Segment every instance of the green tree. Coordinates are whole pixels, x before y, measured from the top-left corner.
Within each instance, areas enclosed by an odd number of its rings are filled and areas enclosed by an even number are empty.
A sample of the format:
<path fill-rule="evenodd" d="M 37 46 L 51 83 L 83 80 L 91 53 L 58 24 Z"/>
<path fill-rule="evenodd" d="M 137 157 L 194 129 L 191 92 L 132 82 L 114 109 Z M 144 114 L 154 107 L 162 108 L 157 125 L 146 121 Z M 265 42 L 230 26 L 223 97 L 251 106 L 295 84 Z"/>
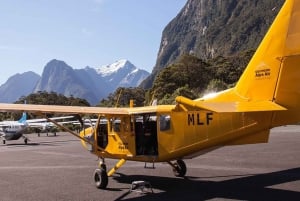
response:
<path fill-rule="evenodd" d="M 123 88 L 125 87 L 119 87 L 119 88 L 115 90 L 116 91 L 108 95 L 108 96 L 106 99 L 102 99 L 98 105 L 98 106 L 113 107 L 122 107 L 129 106 L 130 100 L 134 100 L 134 105 L 137 106 L 144 106 L 145 104 L 145 95 L 146 91 L 144 89 L 137 87 Z"/>
<path fill-rule="evenodd" d="M 38 91 L 38 92 L 30 94 L 27 96 L 23 96 L 18 99 L 15 103 L 19 103 L 20 104 L 25 103 L 32 104 L 51 105 L 60 105 L 79 106 L 90 106 L 90 105 L 87 100 L 79 98 L 76 98 L 72 96 L 71 97 L 67 97 L 61 94 L 58 94 L 55 92 Z"/>
<path fill-rule="evenodd" d="M 90 104 L 84 99 L 71 97 L 67 97 L 61 94 L 58 94 L 55 92 L 38 91 L 38 92 L 30 94 L 27 96 L 23 96 L 19 98 L 20 99 L 15 102 L 17 104 L 25 104 L 25 103 L 29 104 L 50 105 L 56 105 L 77 106 L 90 106 Z M 4 113 L 2 114 L 1 114 L 0 118 L 5 119 L 17 120 L 21 117 L 22 113 Z M 36 116 L 32 114 L 28 114 L 28 118 L 36 118 Z"/>
<path fill-rule="evenodd" d="M 198 58 L 194 56 L 190 55 L 183 55 L 178 62 L 171 65 L 163 69 L 158 75 L 155 80 L 153 85 L 152 92 L 153 96 L 159 100 L 166 99 L 173 97 L 174 92 L 179 88 L 183 88 L 189 91 L 193 91 L 193 93 L 197 93 L 200 91 L 204 90 L 208 83 L 211 77 L 211 69 L 209 64 Z M 161 102 L 166 102 L 164 101 L 158 101 Z"/>

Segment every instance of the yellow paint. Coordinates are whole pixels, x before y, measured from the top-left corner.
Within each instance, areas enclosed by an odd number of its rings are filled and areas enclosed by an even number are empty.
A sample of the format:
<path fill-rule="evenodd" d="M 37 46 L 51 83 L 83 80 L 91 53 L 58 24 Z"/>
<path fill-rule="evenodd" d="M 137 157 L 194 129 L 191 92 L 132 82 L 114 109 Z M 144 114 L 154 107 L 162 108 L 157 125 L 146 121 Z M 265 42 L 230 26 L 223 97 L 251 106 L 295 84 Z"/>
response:
<path fill-rule="evenodd" d="M 107 145 L 106 151 L 110 153 L 114 153 L 114 154 L 128 157 L 133 156 L 135 153 L 135 136 L 133 131 L 133 127 L 131 123 L 131 119 L 129 115 L 120 115 L 122 116 L 114 115 L 109 115 L 108 117 L 107 115 L 108 122 L 107 127 L 108 125 L 108 147 Z"/>
<path fill-rule="evenodd" d="M 79 136 L 82 138 L 84 138 L 89 141 L 93 143 L 94 139 L 94 129 L 93 127 L 89 127 L 85 129 L 84 128 L 81 132 L 80 130 Z M 88 150 L 92 151 L 92 149 L 91 145 L 87 143 L 83 140 L 81 140 L 81 143 L 84 148 Z"/>

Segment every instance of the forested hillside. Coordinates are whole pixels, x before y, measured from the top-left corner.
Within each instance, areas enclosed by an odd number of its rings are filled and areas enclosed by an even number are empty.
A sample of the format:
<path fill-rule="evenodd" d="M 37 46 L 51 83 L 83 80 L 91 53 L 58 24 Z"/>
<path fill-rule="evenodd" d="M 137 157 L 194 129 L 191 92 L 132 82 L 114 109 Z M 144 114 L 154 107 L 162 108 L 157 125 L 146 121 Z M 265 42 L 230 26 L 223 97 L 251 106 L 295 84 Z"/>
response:
<path fill-rule="evenodd" d="M 188 2 L 178 15 L 167 25 L 163 31 L 160 46 L 156 63 L 151 75 L 142 83 L 141 87 L 146 88 L 151 88 L 158 73 L 164 68 L 177 61 L 183 54 L 191 54 L 203 60 L 207 60 L 221 56 L 227 57 L 249 50 L 256 49 L 266 32 L 275 17 L 283 4 L 284 0 L 194 0 L 188 0 Z"/>

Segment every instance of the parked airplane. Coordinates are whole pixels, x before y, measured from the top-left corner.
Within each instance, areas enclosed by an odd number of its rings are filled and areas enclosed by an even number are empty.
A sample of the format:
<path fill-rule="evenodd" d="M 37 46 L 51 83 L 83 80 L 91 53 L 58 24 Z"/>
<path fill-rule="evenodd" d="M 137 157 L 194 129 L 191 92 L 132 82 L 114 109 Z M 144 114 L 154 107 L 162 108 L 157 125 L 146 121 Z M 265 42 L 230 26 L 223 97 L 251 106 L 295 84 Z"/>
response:
<path fill-rule="evenodd" d="M 42 119 L 31 119 L 26 121 L 28 125 L 28 127 L 35 128 L 39 138 L 42 132 L 46 132 L 48 137 L 49 132 L 52 132 L 56 137 L 56 128 L 58 127 L 51 122 L 47 121 L 48 120 L 44 118 Z M 53 120 L 61 120 L 72 119 L 75 117 L 73 116 L 60 116 L 62 117 L 58 117 L 50 118 Z M 71 124 L 74 122 L 72 121 L 60 121 L 59 124 L 63 125 L 67 124 Z"/>
<path fill-rule="evenodd" d="M 7 140 L 8 141 L 13 140 L 17 140 L 21 138 L 22 136 L 24 139 L 24 143 L 26 144 L 28 143 L 28 139 L 27 137 L 23 135 L 25 130 L 29 127 L 35 127 L 44 129 L 55 126 L 53 123 L 49 122 L 45 118 L 41 119 L 35 119 L 27 120 L 27 116 L 26 112 L 23 112 L 22 117 L 17 121 L 4 121 L 0 122 L 0 136 L 3 140 L 3 144 L 5 144 Z M 58 117 L 50 118 L 53 120 L 65 119 L 74 118 L 74 116 L 64 116 L 62 117 Z"/>
<path fill-rule="evenodd" d="M 99 168 L 95 170 L 94 177 L 96 187 L 104 189 L 108 184 L 108 176 L 110 176 L 128 160 L 153 163 L 160 162 L 168 162 L 173 169 L 175 175 L 181 177 L 186 174 L 186 166 L 182 159 L 192 158 L 223 146 L 229 145 L 259 143 L 268 142 L 269 134 L 271 128 L 283 125 L 295 123 L 300 121 L 300 87 L 298 83 L 300 79 L 300 0 L 287 0 L 245 70 L 235 87 L 226 90 L 207 97 L 191 100 L 183 96 L 176 97 L 176 105 L 158 105 L 144 107 L 114 108 L 33 105 L 9 104 L 0 104 L 0 111 L 25 111 L 40 114 L 56 113 L 77 114 L 99 114 L 98 121 L 95 128 L 84 129 L 79 135 L 65 128 L 69 132 L 82 140 L 83 144 L 89 145 L 90 151 L 101 159 L 99 163 Z M 104 158 L 120 159 L 108 173 Z M 47 119 L 58 126 L 63 127 L 51 119 Z"/>
<path fill-rule="evenodd" d="M 24 111 L 23 114 L 21 118 L 17 121 L 6 121 L 0 122 L 0 136 L 3 140 L 3 144 L 7 143 L 6 142 L 6 140 L 17 140 L 22 137 L 24 138 L 24 143 L 27 144 L 28 140 L 28 138 L 22 134 L 27 127 L 26 121 L 27 119 L 27 115 Z"/>

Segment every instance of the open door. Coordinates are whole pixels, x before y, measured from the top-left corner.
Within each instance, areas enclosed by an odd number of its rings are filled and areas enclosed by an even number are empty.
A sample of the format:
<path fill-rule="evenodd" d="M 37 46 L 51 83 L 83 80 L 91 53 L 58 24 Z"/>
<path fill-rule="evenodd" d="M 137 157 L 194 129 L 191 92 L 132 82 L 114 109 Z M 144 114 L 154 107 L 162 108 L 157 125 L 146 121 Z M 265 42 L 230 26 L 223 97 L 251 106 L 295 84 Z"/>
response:
<path fill-rule="evenodd" d="M 98 121 L 96 122 L 98 123 L 97 128 L 97 145 L 103 149 L 105 149 L 108 143 L 108 126 L 107 119 L 103 117 L 99 117 Z"/>
<path fill-rule="evenodd" d="M 153 156 L 157 156 L 158 154 L 157 130 L 157 115 L 154 113 L 146 113 L 144 114 L 140 114 L 135 116 L 134 122 L 136 141 L 136 156 L 141 155 L 145 156 L 146 155 Z"/>

